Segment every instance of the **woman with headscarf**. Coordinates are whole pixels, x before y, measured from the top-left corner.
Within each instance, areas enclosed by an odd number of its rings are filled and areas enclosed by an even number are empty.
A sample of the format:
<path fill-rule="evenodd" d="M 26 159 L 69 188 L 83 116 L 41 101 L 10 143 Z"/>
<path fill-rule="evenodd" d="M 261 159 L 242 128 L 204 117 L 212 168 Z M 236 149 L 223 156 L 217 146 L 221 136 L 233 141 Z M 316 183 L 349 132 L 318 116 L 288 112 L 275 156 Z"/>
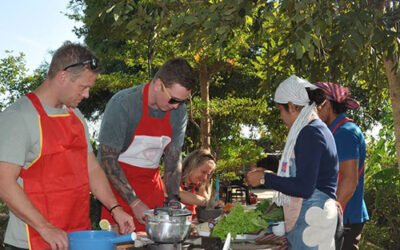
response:
<path fill-rule="evenodd" d="M 340 211 L 336 203 L 336 193 L 338 169 L 337 152 L 333 136 L 327 127 L 319 118 L 317 112 L 317 107 L 325 101 L 323 92 L 307 81 L 296 76 L 291 76 L 280 84 L 276 90 L 274 100 L 280 112 L 280 117 L 289 129 L 289 133 L 279 165 L 278 174 L 266 173 L 260 169 L 248 173 L 247 178 L 248 185 L 255 186 L 262 184 L 267 188 L 271 188 L 279 191 L 273 200 L 277 205 L 282 206 L 284 210 L 286 235 L 290 249 L 340 249 L 341 242 L 335 240 L 337 233 L 341 228 L 341 220 Z"/>
<path fill-rule="evenodd" d="M 328 101 L 319 107 L 319 115 L 333 133 L 338 153 L 339 163 L 339 179 L 337 191 L 337 199 L 343 208 L 344 212 L 344 228 L 345 226 L 343 250 L 359 249 L 358 244 L 361 238 L 361 234 L 364 224 L 369 218 L 364 198 L 364 165 L 366 154 L 366 144 L 363 134 L 361 130 L 354 121 L 346 116 L 346 111 L 350 109 L 356 110 L 360 107 L 359 103 L 350 96 L 350 92 L 348 88 L 335 83 L 325 82 L 319 82 L 315 85 L 323 90 Z"/>

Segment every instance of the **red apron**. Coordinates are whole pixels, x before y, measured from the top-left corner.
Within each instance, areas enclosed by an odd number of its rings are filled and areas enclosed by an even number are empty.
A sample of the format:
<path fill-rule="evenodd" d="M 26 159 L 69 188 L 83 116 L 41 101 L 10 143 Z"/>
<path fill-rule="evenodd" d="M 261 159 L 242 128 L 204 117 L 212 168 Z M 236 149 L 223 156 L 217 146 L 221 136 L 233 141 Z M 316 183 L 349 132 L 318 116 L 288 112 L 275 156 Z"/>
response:
<path fill-rule="evenodd" d="M 186 209 L 192 212 L 192 219 L 196 218 L 197 215 L 196 212 L 197 205 L 193 204 L 190 204 L 182 202 L 186 207 Z M 180 186 L 180 188 L 189 192 L 193 194 L 196 194 L 196 189 L 194 185 L 189 191 L 185 186 L 183 182 L 182 182 Z"/>
<path fill-rule="evenodd" d="M 172 136 L 172 128 L 170 122 L 170 113 L 166 112 L 164 118 L 159 118 L 151 117 L 148 112 L 148 95 L 151 82 L 144 86 L 142 97 L 142 116 L 135 131 L 130 145 L 127 150 L 120 155 L 118 161 L 124 172 L 131 186 L 139 199 L 147 205 L 151 209 L 162 206 L 165 199 L 163 182 L 160 175 L 159 162 L 166 146 L 170 143 Z M 136 231 L 145 231 L 145 225 L 138 222 L 134 216 L 132 210 L 116 190 L 113 187 L 113 191 L 119 203 L 129 213 L 135 218 L 134 220 Z M 106 219 L 115 224 L 115 222 L 108 210 L 103 207 L 101 217 Z"/>
<path fill-rule="evenodd" d="M 26 94 L 39 114 L 41 149 L 38 157 L 28 168 L 21 171 L 21 177 L 23 180 L 23 188 L 33 204 L 48 221 L 55 226 L 67 232 L 82 230 L 86 230 L 90 228 L 90 221 L 89 212 L 90 206 L 88 168 L 87 163 L 88 159 L 87 146 L 84 127 L 80 119 L 69 108 L 69 114 L 62 115 L 48 116 L 36 95 L 32 93 Z M 37 250 L 50 249 L 50 247 L 32 227 L 27 225 L 29 249 Z"/>

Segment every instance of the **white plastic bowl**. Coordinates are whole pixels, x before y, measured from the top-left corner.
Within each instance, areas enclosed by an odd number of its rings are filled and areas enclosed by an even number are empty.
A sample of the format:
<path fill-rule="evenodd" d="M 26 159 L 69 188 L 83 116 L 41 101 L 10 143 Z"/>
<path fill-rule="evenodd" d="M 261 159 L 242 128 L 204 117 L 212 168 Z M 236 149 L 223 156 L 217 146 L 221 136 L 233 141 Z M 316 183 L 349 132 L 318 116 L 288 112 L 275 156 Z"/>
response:
<path fill-rule="evenodd" d="M 273 226 L 272 229 L 273 234 L 277 236 L 284 236 L 285 234 L 285 226 L 283 221 L 281 221 L 276 224 L 278 225 Z"/>

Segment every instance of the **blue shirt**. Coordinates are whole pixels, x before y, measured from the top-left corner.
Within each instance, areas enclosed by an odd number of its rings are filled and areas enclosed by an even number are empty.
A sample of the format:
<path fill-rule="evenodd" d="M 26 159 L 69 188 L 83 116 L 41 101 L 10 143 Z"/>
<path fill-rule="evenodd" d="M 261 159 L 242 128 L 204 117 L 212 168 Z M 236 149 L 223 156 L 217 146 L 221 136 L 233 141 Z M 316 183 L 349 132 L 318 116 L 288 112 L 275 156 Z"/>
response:
<path fill-rule="evenodd" d="M 334 133 L 338 154 L 339 162 L 350 160 L 358 160 L 359 162 L 358 169 L 360 170 L 364 164 L 366 153 L 366 145 L 365 140 L 360 128 L 353 122 L 345 122 L 338 127 Z M 356 189 L 352 197 L 347 204 L 344 213 L 344 224 L 362 223 L 370 219 L 369 218 L 364 198 L 364 170 L 359 177 Z M 346 115 L 342 112 L 329 126 L 332 132 L 333 130 L 341 120 L 346 118 Z"/>
<path fill-rule="evenodd" d="M 295 152 L 295 160 L 296 170 L 295 177 L 281 177 L 270 173 L 265 174 L 266 183 L 266 187 L 274 189 L 288 195 L 307 199 L 311 197 L 315 189 L 317 189 L 326 194 L 331 198 L 336 199 L 336 194 L 338 171 L 338 160 L 335 142 L 332 134 L 326 125 L 319 118 L 311 122 L 301 130 L 297 138 L 294 150 Z"/>

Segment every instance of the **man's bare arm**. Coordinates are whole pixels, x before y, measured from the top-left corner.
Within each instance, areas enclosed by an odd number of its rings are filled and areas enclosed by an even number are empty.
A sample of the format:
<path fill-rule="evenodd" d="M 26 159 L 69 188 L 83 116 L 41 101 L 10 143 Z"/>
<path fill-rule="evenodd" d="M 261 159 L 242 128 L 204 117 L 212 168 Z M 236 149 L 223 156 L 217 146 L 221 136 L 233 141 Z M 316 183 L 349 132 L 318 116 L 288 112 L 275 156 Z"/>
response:
<path fill-rule="evenodd" d="M 136 195 L 133 189 L 129 183 L 126 176 L 118 162 L 118 159 L 120 152 L 114 148 L 106 145 L 100 144 L 99 148 L 101 157 L 100 164 L 113 186 L 119 193 L 128 204 L 130 204 L 136 200 Z"/>
<path fill-rule="evenodd" d="M 336 191 L 337 197 L 337 201 L 343 206 L 341 207 L 345 207 L 348 202 L 352 197 L 357 187 L 358 183 L 358 160 L 347 160 L 345 161 L 341 161 L 339 164 L 339 172 L 341 175 L 340 181 L 338 182 L 337 193 Z"/>

